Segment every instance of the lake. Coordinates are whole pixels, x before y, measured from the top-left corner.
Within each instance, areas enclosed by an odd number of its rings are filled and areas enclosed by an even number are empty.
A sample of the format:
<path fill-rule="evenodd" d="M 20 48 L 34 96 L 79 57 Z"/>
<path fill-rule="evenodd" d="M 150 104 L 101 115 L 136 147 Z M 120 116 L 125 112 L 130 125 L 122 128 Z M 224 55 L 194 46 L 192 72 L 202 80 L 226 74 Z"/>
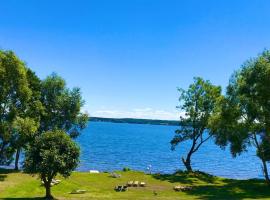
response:
<path fill-rule="evenodd" d="M 109 171 L 120 170 L 124 167 L 128 167 L 135 170 L 147 171 L 147 167 L 151 165 L 152 172 L 168 173 L 172 173 L 180 169 L 185 169 L 180 158 L 186 154 L 190 143 L 186 142 L 178 146 L 175 151 L 171 151 L 170 142 L 177 127 L 172 126 L 137 124 L 114 123 L 104 122 L 89 122 L 88 126 L 76 140 L 81 148 L 81 161 L 77 171 L 87 171 L 91 169 L 102 171 Z M 249 151 L 236 158 L 233 159 L 228 149 L 222 150 L 211 141 L 209 141 L 202 145 L 201 149 L 195 153 L 192 159 L 192 164 L 193 168 L 202 171 L 215 175 L 230 178 L 242 179 L 253 178 L 263 178 L 260 161 L 256 156 L 256 152 L 254 148 L 250 148 Z"/>

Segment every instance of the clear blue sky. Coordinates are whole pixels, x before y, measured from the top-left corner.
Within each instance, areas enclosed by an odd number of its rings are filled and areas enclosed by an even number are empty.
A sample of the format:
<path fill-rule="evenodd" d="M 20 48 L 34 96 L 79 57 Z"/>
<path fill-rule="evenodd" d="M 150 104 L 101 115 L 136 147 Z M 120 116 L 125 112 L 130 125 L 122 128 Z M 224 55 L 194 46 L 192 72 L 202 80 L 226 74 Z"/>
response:
<path fill-rule="evenodd" d="M 87 1 L 25 0 L 0 0 L 0 48 L 14 50 L 42 79 L 54 71 L 65 78 L 69 87 L 77 86 L 81 88 L 86 102 L 85 109 L 93 116 L 158 118 L 165 119 L 177 118 L 176 108 L 178 97 L 177 87 L 185 88 L 191 83 L 194 76 L 201 76 L 212 81 L 212 83 L 225 87 L 232 72 L 240 67 L 245 60 L 256 55 L 264 49 L 270 47 L 270 1 L 256 0 L 184 0 L 162 0 L 106 0 Z"/>

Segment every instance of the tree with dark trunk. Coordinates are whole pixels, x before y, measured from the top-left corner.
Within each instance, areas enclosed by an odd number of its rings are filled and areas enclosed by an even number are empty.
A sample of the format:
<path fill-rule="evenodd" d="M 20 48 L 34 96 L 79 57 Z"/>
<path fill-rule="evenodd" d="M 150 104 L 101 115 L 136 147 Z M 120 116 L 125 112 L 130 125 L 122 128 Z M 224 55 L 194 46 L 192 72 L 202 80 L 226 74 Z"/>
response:
<path fill-rule="evenodd" d="M 10 164 L 13 160 L 13 156 L 15 152 L 11 143 L 13 137 L 13 133 L 12 124 L 14 120 L 24 112 L 31 98 L 32 92 L 30 88 L 27 76 L 27 72 L 28 68 L 26 67 L 25 63 L 20 60 L 12 51 L 6 51 L 0 50 L 0 165 L 6 165 Z"/>
<path fill-rule="evenodd" d="M 246 151 L 248 146 L 252 145 L 256 148 L 258 157 L 262 163 L 262 170 L 266 181 L 270 186 L 270 181 L 267 166 L 267 164 L 270 160 L 270 108 L 270 52 L 266 50 L 256 58 L 247 61 L 240 70 L 234 73 L 227 88 L 226 96 L 224 98 L 220 103 L 211 120 L 211 130 L 215 135 L 216 143 L 223 148 L 228 145 L 230 145 L 231 152 L 234 157 Z"/>
<path fill-rule="evenodd" d="M 35 174 L 39 174 L 42 181 L 46 190 L 46 199 L 53 199 L 51 192 L 51 184 L 53 179 L 59 174 L 64 177 L 68 177 L 71 173 L 77 166 L 79 162 L 79 148 L 76 144 L 64 131 L 59 130 L 55 130 L 46 132 L 35 138 L 34 143 L 25 151 L 24 171 L 28 173 Z"/>
<path fill-rule="evenodd" d="M 186 156 L 187 157 L 182 157 L 182 161 L 187 171 L 192 171 L 191 162 L 192 155 L 199 150 L 203 143 L 210 139 L 212 135 L 208 130 L 210 116 L 211 116 L 215 108 L 217 102 L 221 95 L 221 87 L 212 85 L 209 81 L 205 81 L 201 78 L 194 78 L 194 83 L 189 86 L 188 90 L 179 89 L 181 94 L 179 99 L 180 103 L 178 107 L 184 115 L 180 117 L 180 129 L 176 130 L 174 138 L 171 141 L 173 151 L 177 145 L 187 140 L 191 140 L 192 144 Z"/>
<path fill-rule="evenodd" d="M 15 165 L 14 170 L 19 170 L 19 161 L 20 153 L 21 149 L 19 147 L 16 151 L 15 160 Z"/>
<path fill-rule="evenodd" d="M 69 176 L 72 170 L 76 168 L 79 156 L 79 151 L 72 139 L 77 137 L 88 122 L 88 115 L 80 112 L 84 102 L 79 88 L 75 88 L 71 89 L 67 88 L 65 80 L 55 74 L 53 74 L 42 81 L 40 87 L 41 96 L 40 101 L 42 104 L 42 111 L 40 115 L 37 133 L 34 138 L 35 138 L 34 142 L 30 142 L 30 145 L 26 149 L 24 165 L 24 171 L 26 172 L 39 174 L 46 190 L 46 198 L 52 198 L 51 191 L 51 183 L 54 177 L 58 174 L 60 174 L 65 177 Z"/>
<path fill-rule="evenodd" d="M 44 186 L 45 184 L 46 194 L 46 199 L 53 199 L 53 197 L 51 193 L 51 185 L 50 187 L 51 182 L 48 181 L 43 183 L 45 183 Z"/>
<path fill-rule="evenodd" d="M 24 104 L 24 108 L 21 111 L 19 117 L 15 118 L 13 125 L 13 132 L 12 136 L 11 145 L 15 152 L 15 170 L 19 170 L 19 162 L 21 153 L 34 138 L 37 133 L 37 130 L 39 126 L 40 117 L 43 110 L 43 106 L 40 100 L 41 96 L 41 81 L 31 69 L 27 68 L 27 72 L 26 75 L 29 87 L 31 91 L 31 95 L 29 101 Z"/>

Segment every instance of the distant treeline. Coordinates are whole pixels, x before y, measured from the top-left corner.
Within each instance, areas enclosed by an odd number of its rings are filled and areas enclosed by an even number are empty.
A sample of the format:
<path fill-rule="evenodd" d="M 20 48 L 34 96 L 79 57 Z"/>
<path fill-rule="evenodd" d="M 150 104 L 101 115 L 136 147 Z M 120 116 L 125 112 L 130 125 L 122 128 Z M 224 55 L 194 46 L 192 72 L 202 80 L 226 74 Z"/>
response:
<path fill-rule="evenodd" d="M 179 125 L 179 121 L 173 120 L 162 120 L 144 119 L 126 118 L 108 118 L 96 117 L 92 117 L 91 116 L 90 121 L 100 122 L 104 122 L 121 123 L 139 124 L 144 124 L 161 125 L 177 126 Z"/>

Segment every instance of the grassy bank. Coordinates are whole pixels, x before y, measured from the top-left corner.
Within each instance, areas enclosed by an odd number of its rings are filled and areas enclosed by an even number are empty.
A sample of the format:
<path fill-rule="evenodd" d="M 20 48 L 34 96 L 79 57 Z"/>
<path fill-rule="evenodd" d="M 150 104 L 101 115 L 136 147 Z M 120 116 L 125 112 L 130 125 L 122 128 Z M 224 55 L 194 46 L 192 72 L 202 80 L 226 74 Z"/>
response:
<path fill-rule="evenodd" d="M 92 174 L 85 172 L 74 172 L 70 178 L 66 179 L 59 177 L 62 181 L 60 184 L 52 187 L 52 194 L 58 199 L 93 199 L 97 200 L 110 199 L 165 199 L 237 199 L 270 199 L 270 187 L 260 180 L 235 180 L 213 177 L 206 174 L 196 173 L 192 174 L 180 173 L 173 175 L 147 175 L 141 172 L 130 171 L 126 172 L 118 172 L 122 176 L 119 178 L 112 178 L 109 173 Z M 40 181 L 37 177 L 33 177 L 24 173 L 1 169 L 0 172 L 0 199 L 41 199 L 44 194 L 44 188 L 40 185 Z M 117 185 L 122 185 L 131 180 L 135 180 L 147 182 L 147 187 L 130 188 L 125 192 L 116 192 L 112 189 Z M 185 185 L 192 186 L 192 190 L 184 192 L 174 192 L 173 187 L 177 185 Z M 81 188 L 88 191 L 84 194 L 69 194 L 72 190 L 76 190 Z"/>

